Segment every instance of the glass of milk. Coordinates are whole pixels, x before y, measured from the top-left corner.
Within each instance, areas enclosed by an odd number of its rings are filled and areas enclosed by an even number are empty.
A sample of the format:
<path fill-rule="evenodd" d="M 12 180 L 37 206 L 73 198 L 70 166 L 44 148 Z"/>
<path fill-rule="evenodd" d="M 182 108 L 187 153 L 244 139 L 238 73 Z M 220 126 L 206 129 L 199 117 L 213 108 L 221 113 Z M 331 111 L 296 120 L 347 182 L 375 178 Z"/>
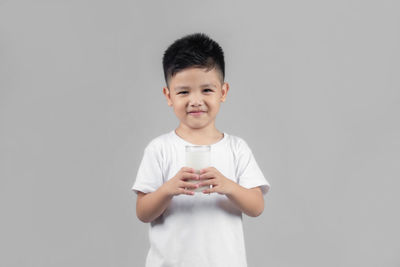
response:
<path fill-rule="evenodd" d="M 186 146 L 186 166 L 195 169 L 196 174 L 200 174 L 200 170 L 211 166 L 211 146 L 207 145 L 203 145 L 205 146 Z M 193 191 L 197 192 L 201 192 L 206 189 L 210 188 L 210 186 L 204 186 L 198 188 Z M 206 180 L 188 180 L 188 182 L 195 183 L 199 183 Z"/>

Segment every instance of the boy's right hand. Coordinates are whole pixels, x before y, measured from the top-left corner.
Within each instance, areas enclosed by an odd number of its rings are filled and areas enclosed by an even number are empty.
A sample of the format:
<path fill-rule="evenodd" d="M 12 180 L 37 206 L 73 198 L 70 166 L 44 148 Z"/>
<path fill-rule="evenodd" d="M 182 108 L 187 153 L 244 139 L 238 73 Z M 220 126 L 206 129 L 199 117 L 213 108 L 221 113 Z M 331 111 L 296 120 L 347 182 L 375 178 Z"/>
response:
<path fill-rule="evenodd" d="M 187 182 L 187 180 L 199 180 L 199 175 L 194 172 L 196 171 L 192 168 L 186 167 L 182 167 L 174 177 L 165 182 L 163 186 L 169 195 L 174 196 L 182 194 L 191 195 L 195 195 L 194 191 L 188 190 L 190 189 L 194 189 L 198 188 L 198 185 L 193 183 Z"/>

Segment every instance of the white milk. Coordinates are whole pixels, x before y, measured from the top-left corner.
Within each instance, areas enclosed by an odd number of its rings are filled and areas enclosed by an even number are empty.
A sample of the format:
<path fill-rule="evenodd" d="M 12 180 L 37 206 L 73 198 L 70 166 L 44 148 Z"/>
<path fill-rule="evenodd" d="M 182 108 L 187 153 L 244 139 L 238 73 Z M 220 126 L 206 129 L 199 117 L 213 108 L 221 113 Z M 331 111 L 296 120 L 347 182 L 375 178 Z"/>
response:
<path fill-rule="evenodd" d="M 186 146 L 186 166 L 195 169 L 197 174 L 199 174 L 201 169 L 205 168 L 210 167 L 211 163 L 211 154 L 210 156 L 211 147 L 209 146 Z M 200 187 L 194 190 L 196 192 L 201 192 L 204 190 L 209 188 L 209 186 L 203 186 L 205 187 Z M 193 183 L 199 183 L 207 180 L 188 180 L 188 182 Z"/>

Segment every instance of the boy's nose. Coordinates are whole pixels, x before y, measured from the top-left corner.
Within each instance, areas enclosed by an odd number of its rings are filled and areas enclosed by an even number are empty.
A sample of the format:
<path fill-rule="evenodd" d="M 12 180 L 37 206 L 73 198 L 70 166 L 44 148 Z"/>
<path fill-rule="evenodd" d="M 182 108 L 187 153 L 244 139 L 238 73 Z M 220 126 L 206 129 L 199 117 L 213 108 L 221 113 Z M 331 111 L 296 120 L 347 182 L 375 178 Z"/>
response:
<path fill-rule="evenodd" d="M 189 104 L 189 105 L 194 106 L 199 106 L 204 104 L 203 99 L 201 97 L 197 96 L 197 97 L 195 96 L 191 98 Z"/>

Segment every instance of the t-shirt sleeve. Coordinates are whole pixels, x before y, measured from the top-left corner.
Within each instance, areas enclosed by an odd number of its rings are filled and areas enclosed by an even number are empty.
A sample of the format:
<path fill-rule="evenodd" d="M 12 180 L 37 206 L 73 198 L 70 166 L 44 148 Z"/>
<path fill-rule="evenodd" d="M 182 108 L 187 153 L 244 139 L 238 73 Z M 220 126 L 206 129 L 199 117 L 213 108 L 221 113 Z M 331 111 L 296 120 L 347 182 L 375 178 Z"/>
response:
<path fill-rule="evenodd" d="M 136 193 L 140 191 L 144 193 L 149 193 L 157 190 L 163 183 L 162 158 L 161 147 L 152 142 L 145 148 L 143 157 L 139 167 L 137 173 L 136 179 L 132 188 L 132 190 Z"/>
<path fill-rule="evenodd" d="M 256 161 L 251 150 L 247 144 L 244 140 L 240 140 L 240 143 L 238 147 L 238 160 L 237 167 L 238 183 L 245 188 L 249 188 L 260 187 L 264 196 L 270 189 L 270 185 L 263 174 Z"/>

